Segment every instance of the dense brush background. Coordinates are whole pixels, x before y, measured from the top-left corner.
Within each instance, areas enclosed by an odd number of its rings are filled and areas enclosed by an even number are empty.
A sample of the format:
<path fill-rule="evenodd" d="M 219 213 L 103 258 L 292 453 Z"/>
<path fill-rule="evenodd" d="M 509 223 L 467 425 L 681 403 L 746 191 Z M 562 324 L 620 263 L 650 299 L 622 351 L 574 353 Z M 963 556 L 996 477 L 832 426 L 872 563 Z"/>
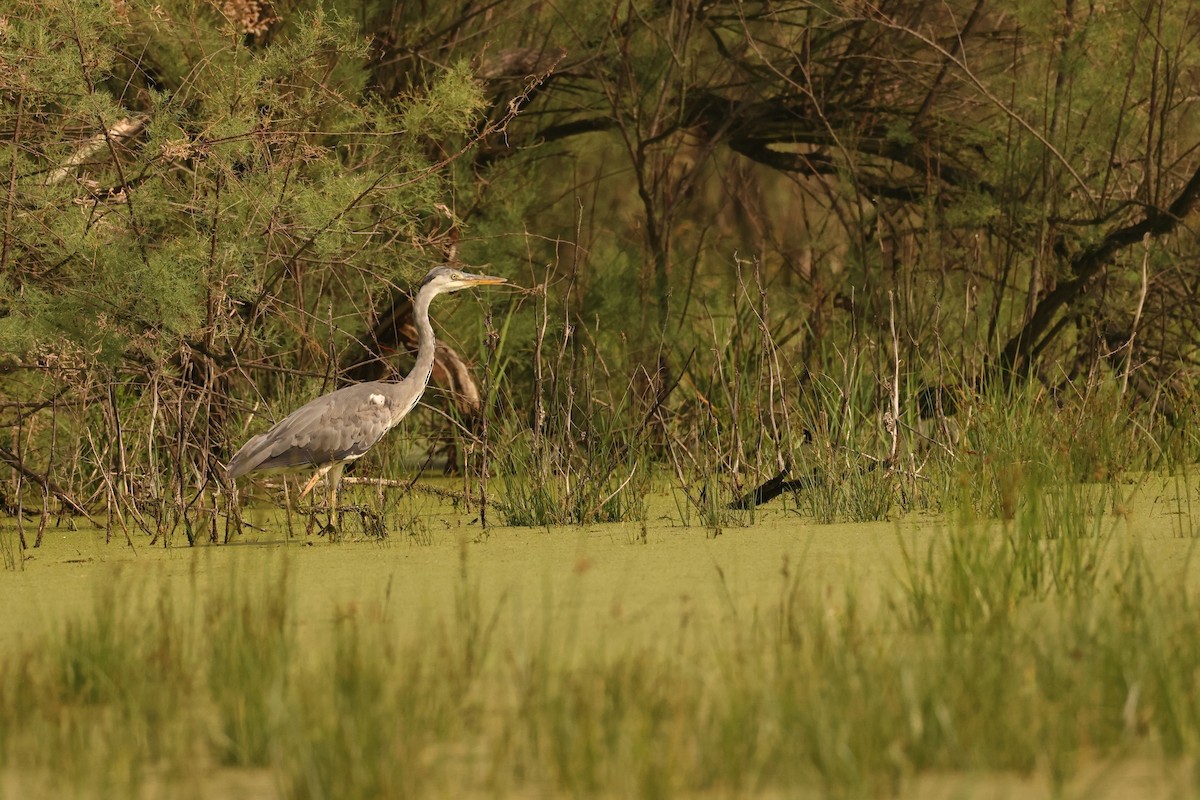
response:
<path fill-rule="evenodd" d="M 530 524 L 638 519 L 655 481 L 676 485 L 682 517 L 715 526 L 735 522 L 726 505 L 772 477 L 791 481 L 795 510 L 821 520 L 878 518 L 899 512 L 955 507 L 1008 518 L 1021 511 L 1024 485 L 1060 479 L 1099 481 L 1194 461 L 1200 259 L 1193 210 L 1200 192 L 1200 11 L 1190 3 L 971 2 L 466 2 L 462 3 L 9 0 L 0 16 L 0 457 L 11 467 L 0 500 L 20 518 L 84 512 L 164 537 L 208 531 L 221 465 L 248 435 L 348 376 L 407 367 L 382 341 L 411 281 L 450 257 L 522 286 L 435 305 L 436 326 L 481 394 L 478 408 L 439 391 L 359 472 L 389 476 L 415 452 L 435 452 L 472 481 L 492 480 L 504 522 Z"/>

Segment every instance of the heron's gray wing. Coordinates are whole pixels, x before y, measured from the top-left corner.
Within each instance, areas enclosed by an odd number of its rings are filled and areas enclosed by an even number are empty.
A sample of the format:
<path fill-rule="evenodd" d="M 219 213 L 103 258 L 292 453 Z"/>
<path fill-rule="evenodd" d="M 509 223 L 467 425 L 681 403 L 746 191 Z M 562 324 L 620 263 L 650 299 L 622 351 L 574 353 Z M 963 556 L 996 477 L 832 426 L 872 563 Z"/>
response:
<path fill-rule="evenodd" d="M 253 438 L 242 447 L 230 462 L 228 472 L 231 479 L 250 472 L 308 466 L 318 466 L 358 458 L 378 442 L 391 426 L 392 418 L 390 395 L 375 382 L 351 386 L 317 398 L 294 412 L 265 433 Z"/>

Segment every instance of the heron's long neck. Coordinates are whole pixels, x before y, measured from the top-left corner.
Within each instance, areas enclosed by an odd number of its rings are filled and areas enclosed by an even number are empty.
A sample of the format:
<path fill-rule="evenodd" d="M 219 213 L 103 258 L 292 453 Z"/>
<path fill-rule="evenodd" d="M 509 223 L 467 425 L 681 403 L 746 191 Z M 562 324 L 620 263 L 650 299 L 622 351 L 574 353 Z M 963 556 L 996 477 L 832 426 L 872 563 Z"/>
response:
<path fill-rule="evenodd" d="M 435 336 L 429 318 L 429 307 L 433 297 L 438 293 L 427 286 L 418 292 L 413 304 L 413 320 L 418 332 L 418 347 L 415 364 L 404 381 L 394 385 L 403 396 L 397 398 L 397 403 L 393 410 L 397 421 L 406 414 L 416 404 L 428 383 L 434 361 L 436 346 Z"/>
<path fill-rule="evenodd" d="M 418 350 L 415 364 L 409 376 L 410 379 L 415 379 L 422 385 L 427 384 L 434 361 L 436 345 L 434 333 L 429 318 L 429 310 L 430 304 L 436 292 L 430 291 L 427 286 L 420 291 L 415 299 L 413 319 L 418 331 Z"/>

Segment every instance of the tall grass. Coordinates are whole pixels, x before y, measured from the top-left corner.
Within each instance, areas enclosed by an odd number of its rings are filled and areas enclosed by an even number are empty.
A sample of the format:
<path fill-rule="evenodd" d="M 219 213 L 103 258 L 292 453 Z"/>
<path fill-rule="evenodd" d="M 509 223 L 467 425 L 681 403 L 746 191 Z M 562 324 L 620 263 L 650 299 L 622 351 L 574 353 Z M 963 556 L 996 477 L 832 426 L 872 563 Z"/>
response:
<path fill-rule="evenodd" d="M 1169 760 L 1200 755 L 1200 610 L 1194 589 L 1162 580 L 1129 537 L 1113 535 L 1113 522 L 1091 522 L 1109 499 L 1084 488 L 1063 507 L 1034 504 L 1008 522 L 951 524 L 924 547 L 905 541 L 906 558 L 879 608 L 865 608 L 855 594 L 815 590 L 803 564 L 782 564 L 775 598 L 750 611 L 732 606 L 711 618 L 660 619 L 665 636 L 640 644 L 614 633 L 594 640 L 576 636 L 582 618 L 548 601 L 540 614 L 482 593 L 472 545 L 463 545 L 452 607 L 421 622 L 390 612 L 388 604 L 345 607 L 303 641 L 287 609 L 296 590 L 285 561 L 250 581 L 240 569 L 208 584 L 194 579 L 185 595 L 165 582 L 142 596 L 107 580 L 91 613 L 5 657 L 0 665 L 0 763 L 77 796 L 130 796 L 147 787 L 195 785 L 219 766 L 266 768 L 281 796 L 298 798 L 550 793 L 658 797 L 697 793 L 809 792 L 832 797 L 877 796 L 898 791 L 930 771 L 1033 774 L 1064 791 L 1084 762 L 1132 757 Z"/>
<path fill-rule="evenodd" d="M 592 419 L 582 424 L 565 414 L 566 425 L 589 425 L 585 432 L 573 432 L 554 440 L 533 435 L 528 431 L 508 428 L 495 465 L 504 489 L 498 506 L 504 524 L 515 526 L 574 525 L 643 520 L 646 514 L 645 499 L 651 483 L 651 474 L 637 432 L 616 428 L 614 418 Z"/>
<path fill-rule="evenodd" d="M 910 513 L 960 513 L 1011 520 L 1033 496 L 1027 486 L 1080 482 L 1112 484 L 1146 472 L 1188 463 L 1192 451 L 1185 433 L 1164 424 L 1159 407 L 1137 402 L 1116 375 L 1102 369 L 1056 381 L 984 381 L 965 364 L 934 361 L 907 363 L 897 328 L 891 342 L 856 327 L 825 340 L 769 305 L 770 289 L 757 266 L 740 263 L 729 294 L 693 313 L 691 322 L 664 341 L 655 366 L 641 363 L 646 351 L 612 354 L 602 331 L 562 325 L 562 342 L 546 342 L 546 325 L 537 325 L 531 401 L 516 402 L 529 391 L 506 384 L 502 395 L 524 413 L 504 414 L 493 438 L 503 520 L 514 525 L 546 525 L 643 519 L 645 497 L 657 475 L 671 480 L 681 522 L 714 530 L 755 521 L 754 488 L 772 480 L 786 487 L 777 506 L 823 523 L 878 520 Z"/>
<path fill-rule="evenodd" d="M 1187 424 L 1192 397 L 1174 389 L 1171 401 L 1136 401 L 1118 373 L 1103 365 L 1075 376 L 1051 375 L 1007 385 L 966 357 L 950 358 L 937 340 L 931 357 L 913 342 L 900 346 L 905 321 L 885 306 L 873 329 L 854 322 L 843 330 L 814 332 L 788 308 L 768 302 L 779 293 L 757 264 L 738 262 L 718 292 L 698 295 L 684 323 L 655 340 L 630 345 L 618 320 L 582 324 L 568 297 L 514 302 L 495 331 L 489 320 L 475 356 L 486 374 L 487 427 L 458 429 L 469 477 L 488 491 L 462 494 L 497 509 L 501 523 L 526 526 L 644 521 L 647 494 L 666 481 L 677 499 L 679 521 L 713 530 L 755 521 L 754 487 L 777 477 L 789 487 L 774 506 L 823 523 L 880 520 L 912 513 L 959 513 L 1010 519 L 1019 513 L 1027 483 L 1084 482 L 1112 484 L 1151 470 L 1177 472 L 1196 460 L 1199 440 Z M 58 424 L 23 428 L 27 444 L 15 451 L 72 453 L 37 463 L 34 475 L 64 472 L 65 494 L 104 519 L 111 533 L 130 543 L 140 530 L 154 542 L 219 540 L 224 497 L 215 487 L 212 470 L 184 469 L 181 453 L 202 450 L 206 464 L 220 452 L 213 425 L 231 423 L 230 441 L 243 441 L 257 416 L 275 416 L 333 386 L 331 360 L 319 371 L 271 372 L 237 414 L 200 414 L 223 403 L 214 384 L 199 400 L 155 371 L 150 392 L 137 393 L 92 380 L 84 381 L 77 402 L 36 412 L 62 423 L 62 440 Z M 12 570 L 67 500 L 18 470 L 7 498 L 19 521 L 20 548 L 11 535 L 0 541 L 0 558 Z M 414 418 L 359 464 L 360 474 L 410 475 L 412 448 L 429 419 Z M 350 534 L 379 538 L 404 527 L 391 493 L 378 495 L 348 517 Z M 69 374 L 54 372 L 29 391 L 58 397 Z M 926 418 L 928 391 L 939 397 L 934 418 Z M 171 431 L 169 447 L 154 445 Z"/>
<path fill-rule="evenodd" d="M 491 437 L 494 469 L 503 489 L 498 505 L 503 523 L 516 526 L 542 526 L 643 520 L 652 472 L 651 455 L 648 445 L 653 432 L 655 403 L 639 391 L 636 375 L 623 383 L 613 378 L 595 343 L 596 331 L 576 331 L 566 325 L 553 357 L 544 343 L 548 310 L 543 303 L 534 354 L 532 404 L 523 414 L 507 414 Z M 511 407 L 518 408 L 511 385 L 503 386 Z"/>

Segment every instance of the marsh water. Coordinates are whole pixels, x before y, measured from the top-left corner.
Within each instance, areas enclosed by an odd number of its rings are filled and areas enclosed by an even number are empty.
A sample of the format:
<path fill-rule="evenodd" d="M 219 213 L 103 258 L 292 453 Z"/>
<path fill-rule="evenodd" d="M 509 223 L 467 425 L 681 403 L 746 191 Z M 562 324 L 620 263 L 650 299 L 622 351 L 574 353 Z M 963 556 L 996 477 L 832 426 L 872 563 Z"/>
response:
<path fill-rule="evenodd" d="M 335 543 L 320 535 L 289 534 L 277 509 L 259 508 L 249 513 L 250 525 L 229 544 L 188 547 L 179 536 L 171 547 L 150 546 L 144 537 L 106 537 L 105 531 L 48 529 L 41 547 L 27 551 L 0 578 L 0 653 L 12 653 L 54 634 L 66 621 L 85 617 L 114 588 L 133 597 L 163 592 L 205 603 L 222 603 L 219 588 L 232 581 L 256 585 L 284 571 L 288 576 L 290 612 L 302 653 L 319 654 L 326 650 L 330 631 L 339 620 L 358 615 L 387 619 L 396 637 L 419 639 L 422 631 L 451 617 L 467 585 L 505 648 L 538 634 L 545 640 L 569 641 L 564 660 L 641 649 L 689 652 L 706 646 L 716 629 L 747 628 L 773 619 L 785 593 L 799 586 L 824 606 L 818 613 L 876 615 L 904 592 L 910 558 L 924 559 L 951 523 L 935 516 L 870 523 L 818 525 L 786 509 L 759 508 L 752 523 L 712 529 L 681 524 L 670 496 L 651 497 L 646 522 L 561 528 L 480 527 L 477 517 L 431 501 L 415 501 L 385 539 L 350 535 Z M 1158 581 L 1196 586 L 1200 581 L 1187 501 L 1166 482 L 1145 482 L 1098 524 L 1112 551 L 1136 541 Z M 1118 769 L 1084 767 L 1075 780 L 1075 796 L 1127 796 L 1131 785 L 1146 796 L 1181 796 L 1171 771 L 1127 759 Z M 902 793 L 922 797 L 959 796 L 1020 797 L 1051 793 L 1037 776 L 987 775 L 973 777 L 964 796 L 964 775 L 923 775 Z M 222 771 L 219 793 L 250 796 L 262 788 L 261 776 L 239 784 L 249 773 Z M 15 539 L 11 521 L 1 531 L 11 552 Z"/>
<path fill-rule="evenodd" d="M 0 576 L 0 633 L 4 640 L 41 632 L 90 607 L 99 585 L 113 580 L 134 587 L 175 581 L 183 592 L 190 580 L 236 576 L 247 581 L 285 565 L 295 586 L 294 611 L 303 628 L 329 622 L 352 607 L 373 607 L 420 625 L 451 606 L 464 569 L 477 585 L 485 605 L 500 607 L 525 618 L 569 611 L 581 637 L 627 640 L 655 639 L 684 622 L 766 611 L 790 578 L 825 588 L 834 602 L 849 591 L 870 607 L 899 577 L 901 541 L 920 547 L 939 530 L 938 520 L 816 525 L 782 513 L 760 512 L 754 525 L 723 528 L 719 533 L 670 521 L 553 528 L 480 527 L 473 516 L 431 507 L 422 518 L 426 531 L 418 537 L 398 529 L 382 540 L 352 535 L 337 543 L 318 535 L 286 536 L 283 524 L 267 511 L 251 517 L 264 531 L 249 530 L 226 545 L 150 546 L 135 538 L 133 548 L 99 530 L 47 531 L 41 548 L 27 551 L 21 568 Z"/>
<path fill-rule="evenodd" d="M 228 544 L 188 546 L 178 535 L 171 547 L 153 546 L 135 533 L 129 546 L 122 536 L 84 527 L 77 530 L 48 529 L 40 548 L 26 550 L 18 568 L 0 574 L 0 642 L 42 632 L 91 606 L 98 586 L 114 580 L 136 588 L 161 583 L 237 575 L 246 581 L 285 562 L 295 584 L 295 615 L 305 624 L 320 625 L 353 606 L 371 605 L 418 622 L 450 606 L 458 577 L 467 569 L 487 601 L 529 613 L 571 606 L 583 637 L 656 637 L 688 618 L 696 621 L 765 611 L 777 602 L 786 580 L 820 590 L 834 607 L 850 596 L 868 612 L 895 591 L 904 579 L 904 551 L 922 556 L 950 523 L 941 517 L 915 517 L 872 523 L 818 524 L 782 509 L 760 508 L 751 523 L 714 529 L 684 525 L 675 517 L 669 496 L 652 497 L 647 522 L 552 528 L 480 527 L 477 513 L 462 514 L 435 502 L 422 502 L 399 525 L 418 525 L 419 533 L 399 527 L 383 539 L 352 535 L 337 543 L 294 526 L 290 537 L 277 510 L 259 509 L 247 515 L 252 524 Z M 1137 541 L 1161 579 L 1194 583 L 1200 576 L 1190 518 L 1168 485 L 1145 485 L 1101 526 L 1114 542 Z M 15 544 L 11 520 L 0 529 Z"/>

